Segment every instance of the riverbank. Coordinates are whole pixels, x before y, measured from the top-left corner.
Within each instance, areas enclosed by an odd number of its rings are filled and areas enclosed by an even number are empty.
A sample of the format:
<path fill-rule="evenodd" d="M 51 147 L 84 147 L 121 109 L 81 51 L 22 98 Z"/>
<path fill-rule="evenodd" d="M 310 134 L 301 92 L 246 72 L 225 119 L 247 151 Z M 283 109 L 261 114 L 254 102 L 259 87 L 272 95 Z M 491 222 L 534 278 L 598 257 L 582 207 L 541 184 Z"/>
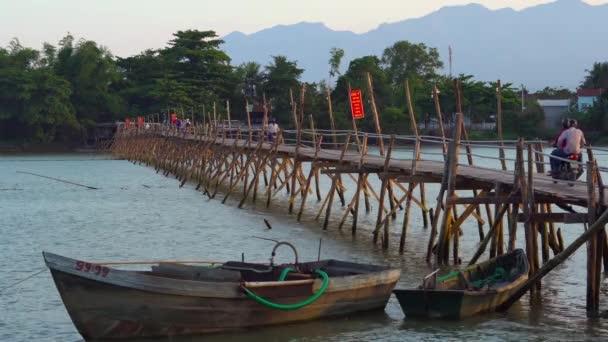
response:
<path fill-rule="evenodd" d="M 39 153 L 59 153 L 82 152 L 94 153 L 103 151 L 92 146 L 88 146 L 79 144 L 63 143 L 33 143 L 9 141 L 0 141 L 0 154 L 19 154 L 26 153 L 24 154 Z"/>

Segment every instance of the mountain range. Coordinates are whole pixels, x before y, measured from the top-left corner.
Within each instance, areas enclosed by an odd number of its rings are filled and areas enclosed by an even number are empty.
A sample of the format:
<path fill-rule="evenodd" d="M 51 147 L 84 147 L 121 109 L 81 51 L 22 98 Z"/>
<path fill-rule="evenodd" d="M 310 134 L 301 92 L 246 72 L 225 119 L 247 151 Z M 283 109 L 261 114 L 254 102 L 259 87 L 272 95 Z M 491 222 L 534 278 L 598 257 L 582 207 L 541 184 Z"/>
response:
<path fill-rule="evenodd" d="M 492 10 L 478 4 L 444 7 L 423 17 L 383 24 L 373 30 L 359 34 L 348 31 L 335 31 L 320 23 L 303 22 L 291 25 L 279 25 L 247 35 L 240 32 L 233 32 L 221 38 L 225 41 L 223 48 L 231 57 L 234 66 L 252 60 L 266 66 L 274 55 L 283 55 L 298 62 L 298 66 L 305 69 L 301 80 L 313 82 L 328 78 L 329 49 L 336 47 L 344 49 L 345 55 L 341 67 L 342 71 L 346 71 L 350 60 L 368 55 L 381 56 L 384 49 L 397 41 L 404 40 L 437 48 L 445 65 L 442 73 L 448 74 L 448 46 L 453 48 L 453 74 L 472 74 L 477 80 L 486 81 L 499 79 L 519 85 L 520 83 L 533 90 L 548 86 L 574 89 L 582 82 L 586 69 L 590 69 L 594 62 L 608 61 L 608 24 L 608 5 L 591 5 L 579 0 L 559 0 L 554 2 L 527 8 L 519 11 L 508 8 Z"/>

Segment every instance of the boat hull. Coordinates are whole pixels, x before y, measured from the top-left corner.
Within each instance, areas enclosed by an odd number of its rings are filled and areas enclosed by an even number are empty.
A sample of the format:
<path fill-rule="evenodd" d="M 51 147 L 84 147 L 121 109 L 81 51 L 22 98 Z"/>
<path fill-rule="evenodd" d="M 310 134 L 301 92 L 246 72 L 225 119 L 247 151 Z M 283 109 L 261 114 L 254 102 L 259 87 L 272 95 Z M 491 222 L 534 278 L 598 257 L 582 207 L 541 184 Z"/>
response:
<path fill-rule="evenodd" d="M 309 320 L 384 308 L 400 274 L 398 270 L 383 271 L 375 276 L 368 275 L 330 279 L 328 289 L 318 300 L 303 308 L 295 310 L 277 310 L 258 303 L 243 294 L 238 283 L 215 283 L 218 294 L 206 293 L 207 289 L 196 289 L 197 283 L 206 286 L 203 282 L 187 281 L 182 284 L 183 294 L 177 284 L 170 291 L 139 286 L 137 277 L 130 280 L 122 274 L 116 284 L 110 279 L 101 280 L 52 268 L 51 273 L 67 310 L 78 331 L 86 340 L 193 335 Z M 320 283 L 316 281 L 312 284 L 303 284 L 270 288 L 254 288 L 255 293 L 271 301 L 283 304 L 301 302 L 319 289 Z"/>
<path fill-rule="evenodd" d="M 458 319 L 489 312 L 493 312 L 510 298 L 525 282 L 528 278 L 529 266 L 524 252 L 518 249 L 506 255 L 495 258 L 480 264 L 471 266 L 461 272 L 468 278 L 474 273 L 484 269 L 490 269 L 499 265 L 512 264 L 515 273 L 510 281 L 491 287 L 485 286 L 479 289 L 438 288 L 428 289 L 421 288 L 417 289 L 395 289 L 394 292 L 406 316 L 417 317 Z M 457 277 L 453 277 L 449 282 L 453 283 L 458 282 Z"/>
<path fill-rule="evenodd" d="M 393 290 L 406 316 L 411 317 L 443 318 L 454 319 L 459 319 L 484 313 L 493 312 L 502 304 L 507 300 L 514 291 L 506 291 L 498 293 L 491 291 L 483 293 L 472 291 L 442 290 Z"/>

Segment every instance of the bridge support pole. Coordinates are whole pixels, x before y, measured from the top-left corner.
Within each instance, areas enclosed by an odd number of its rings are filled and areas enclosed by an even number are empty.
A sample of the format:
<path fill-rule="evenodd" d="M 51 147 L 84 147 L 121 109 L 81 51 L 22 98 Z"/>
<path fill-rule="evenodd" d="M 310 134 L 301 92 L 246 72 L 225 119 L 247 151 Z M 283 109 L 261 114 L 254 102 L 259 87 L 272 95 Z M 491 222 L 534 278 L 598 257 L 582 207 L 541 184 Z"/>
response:
<path fill-rule="evenodd" d="M 450 199 L 454 198 L 460 147 L 460 136 L 462 127 L 463 113 L 457 113 L 457 122 L 454 131 L 454 138 L 450 145 L 450 150 L 448 154 L 448 160 L 446 170 L 446 175 L 443 179 L 435 214 L 437 219 L 438 214 L 441 209 L 443 204 L 444 209 L 440 225 L 440 231 L 436 254 L 436 262 L 438 265 L 447 263 L 449 258 L 449 244 L 452 218 L 451 216 L 455 205 L 450 203 Z M 436 229 L 437 220 L 434 220 L 431 237 Z M 432 241 L 429 242 L 430 249 L 432 249 Z M 445 193 L 445 202 L 444 200 Z"/>
<path fill-rule="evenodd" d="M 605 233 L 605 229 L 600 229 L 587 243 L 587 298 L 586 307 L 588 316 L 596 316 L 599 311 L 599 298 L 601 282 L 601 264 L 602 260 L 604 243 L 606 238 Z M 596 196 L 597 180 L 597 167 L 593 160 L 587 163 L 588 210 L 588 220 L 589 224 L 595 223 L 597 216 L 597 211 L 599 206 L 597 203 L 598 197 Z M 601 194 L 603 194 L 603 187 L 599 189 Z"/>

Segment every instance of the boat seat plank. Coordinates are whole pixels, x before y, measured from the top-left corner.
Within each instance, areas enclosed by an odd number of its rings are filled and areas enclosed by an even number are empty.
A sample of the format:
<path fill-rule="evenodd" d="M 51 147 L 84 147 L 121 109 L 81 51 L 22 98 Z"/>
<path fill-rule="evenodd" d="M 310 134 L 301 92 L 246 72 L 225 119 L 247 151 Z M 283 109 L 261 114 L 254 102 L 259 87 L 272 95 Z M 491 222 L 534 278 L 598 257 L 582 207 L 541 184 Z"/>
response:
<path fill-rule="evenodd" d="M 223 269 L 216 267 L 210 267 L 186 265 L 178 264 L 162 263 L 157 266 L 152 266 L 152 274 L 154 275 L 173 278 L 188 280 L 206 281 L 213 282 L 241 282 L 241 273 L 237 271 Z"/>

